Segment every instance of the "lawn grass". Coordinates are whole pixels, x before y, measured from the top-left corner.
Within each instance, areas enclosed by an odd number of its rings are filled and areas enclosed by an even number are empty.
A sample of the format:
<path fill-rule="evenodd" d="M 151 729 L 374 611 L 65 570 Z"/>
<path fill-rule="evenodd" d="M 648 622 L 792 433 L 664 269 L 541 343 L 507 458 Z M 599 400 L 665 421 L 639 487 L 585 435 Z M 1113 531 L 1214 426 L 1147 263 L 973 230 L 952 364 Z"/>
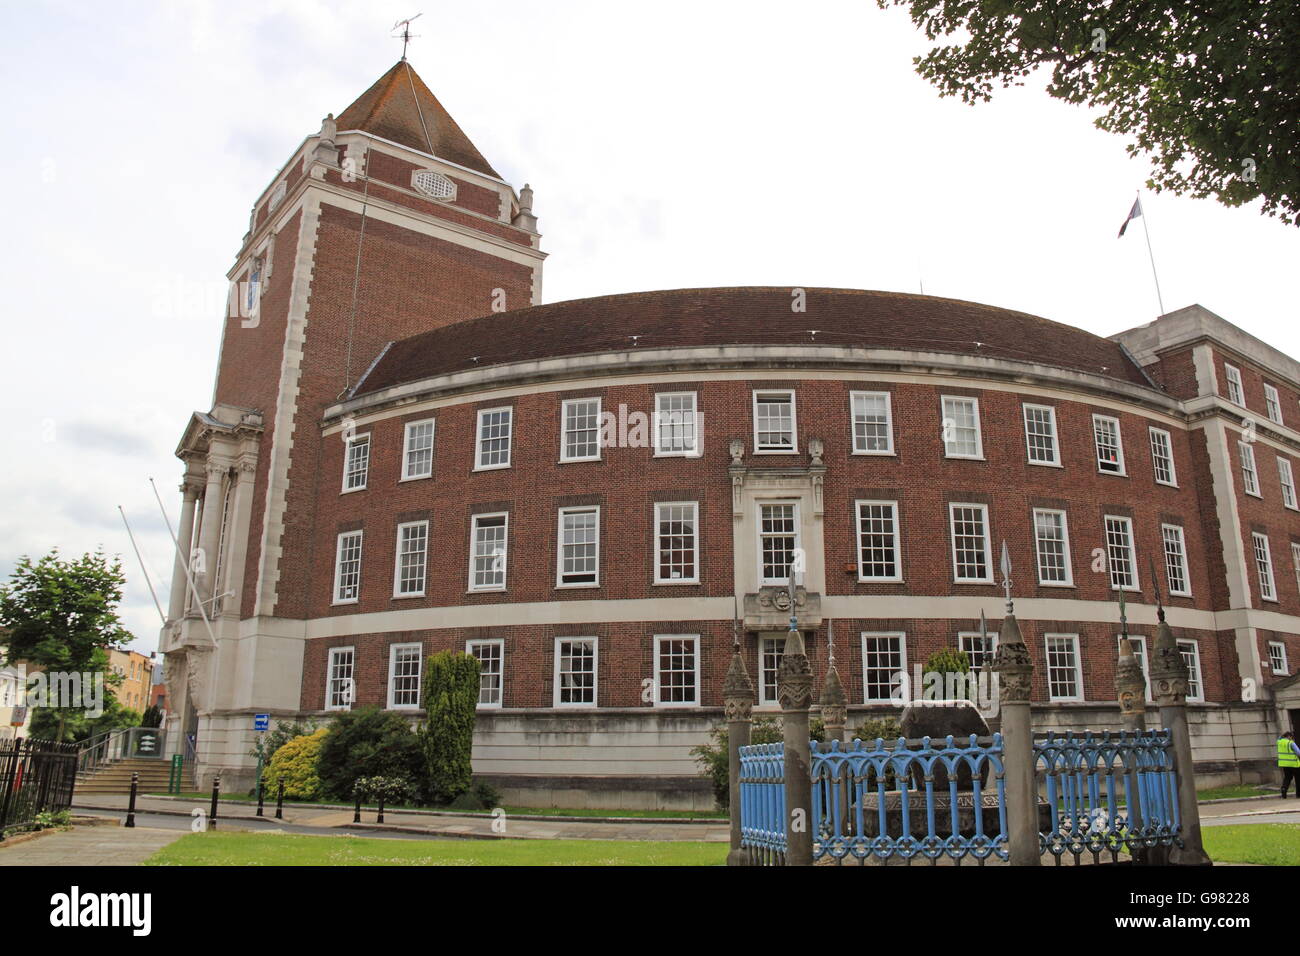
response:
<path fill-rule="evenodd" d="M 1300 824 L 1244 824 L 1203 827 L 1202 832 L 1204 847 L 1213 861 L 1225 863 L 1246 863 L 1259 865 L 1280 866 L 1300 865 Z"/>
<path fill-rule="evenodd" d="M 1238 799 L 1257 796 L 1276 795 L 1277 790 L 1269 790 L 1253 785 L 1230 785 L 1198 791 L 1198 800 L 1227 799 Z"/>
<path fill-rule="evenodd" d="M 146 860 L 144 865 L 221 866 L 583 866 L 723 866 L 729 847 L 727 843 L 563 840 L 409 840 L 366 838 L 350 836 L 312 836 L 266 833 L 206 833 L 189 833 Z"/>
<path fill-rule="evenodd" d="M 631 809 L 556 808 L 513 807 L 508 806 L 503 808 L 508 815 L 570 816 L 595 818 L 698 819 L 726 821 L 728 817 L 724 811 L 635 810 Z M 210 802 L 211 794 L 190 791 L 180 793 L 154 792 L 144 796 L 174 797 L 201 802 Z M 425 809 L 461 813 L 477 813 L 484 816 L 490 816 L 492 811 L 451 811 L 446 808 L 405 805 L 386 806 L 386 811 L 399 811 L 409 809 Z M 221 801 L 256 804 L 255 798 L 242 794 L 221 794 Z M 321 800 L 300 801 L 286 798 L 284 802 L 287 807 L 298 803 L 317 804 L 326 802 Z M 275 806 L 275 798 L 268 794 L 264 799 L 265 806 Z M 363 805 L 368 809 L 374 806 L 373 801 Z"/>

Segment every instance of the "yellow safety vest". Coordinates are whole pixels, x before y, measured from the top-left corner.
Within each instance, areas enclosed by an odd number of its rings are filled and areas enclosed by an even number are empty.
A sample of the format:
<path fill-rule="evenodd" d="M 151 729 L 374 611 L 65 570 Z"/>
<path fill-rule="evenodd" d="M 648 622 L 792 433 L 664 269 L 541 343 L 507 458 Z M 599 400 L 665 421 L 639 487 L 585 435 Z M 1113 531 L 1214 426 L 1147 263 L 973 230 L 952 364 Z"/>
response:
<path fill-rule="evenodd" d="M 1278 754 L 1278 765 L 1281 767 L 1300 767 L 1300 756 L 1297 756 L 1291 749 L 1292 741 L 1288 738 L 1283 737 L 1277 740 Z"/>

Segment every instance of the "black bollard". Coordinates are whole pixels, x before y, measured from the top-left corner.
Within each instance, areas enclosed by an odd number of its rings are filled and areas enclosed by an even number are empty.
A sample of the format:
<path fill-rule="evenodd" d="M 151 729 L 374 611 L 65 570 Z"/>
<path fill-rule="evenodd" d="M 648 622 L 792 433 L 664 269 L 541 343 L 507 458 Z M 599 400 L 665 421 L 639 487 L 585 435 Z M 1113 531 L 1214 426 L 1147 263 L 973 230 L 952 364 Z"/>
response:
<path fill-rule="evenodd" d="M 124 826 L 130 828 L 135 828 L 135 811 L 138 788 L 138 772 L 133 772 L 132 774 L 126 820 Z"/>
<path fill-rule="evenodd" d="M 361 823 L 361 807 L 362 797 L 359 788 L 355 792 L 355 798 L 354 823 Z"/>
<path fill-rule="evenodd" d="M 259 782 L 257 789 L 257 801 L 256 816 L 260 817 L 264 816 L 264 791 Z"/>
<path fill-rule="evenodd" d="M 378 825 L 384 823 L 384 806 L 383 797 L 381 796 L 378 801 L 377 820 Z"/>
<path fill-rule="evenodd" d="M 275 819 L 283 819 L 284 782 L 281 776 L 278 781 L 278 786 Z"/>
<path fill-rule="evenodd" d="M 214 775 L 208 829 L 213 830 L 217 829 L 218 804 L 220 788 L 220 775 Z"/>

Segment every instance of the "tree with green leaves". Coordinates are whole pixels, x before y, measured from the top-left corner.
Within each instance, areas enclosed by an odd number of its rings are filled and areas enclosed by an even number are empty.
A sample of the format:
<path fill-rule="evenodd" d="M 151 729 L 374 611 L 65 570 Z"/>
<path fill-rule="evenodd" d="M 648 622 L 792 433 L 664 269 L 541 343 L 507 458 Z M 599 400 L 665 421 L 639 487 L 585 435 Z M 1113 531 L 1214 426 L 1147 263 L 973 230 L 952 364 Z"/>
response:
<path fill-rule="evenodd" d="M 1154 167 L 1148 187 L 1201 198 L 1211 195 L 1229 207 L 1263 198 L 1262 213 L 1300 224 L 1300 7 L 1292 0 L 1218 0 L 1212 3 L 1175 3 L 1152 0 L 1053 0 L 1047 3 L 1008 0 L 877 0 L 879 7 L 903 6 L 930 42 L 949 39 L 914 60 L 919 74 L 937 87 L 941 96 L 958 96 L 967 104 L 990 100 L 996 85 L 1021 85 L 1038 68 L 1051 69 L 1047 92 L 1055 98 L 1103 111 L 1094 123 L 1101 129 L 1126 136 L 1129 155 L 1150 155 Z"/>
<path fill-rule="evenodd" d="M 480 683 L 480 663 L 473 655 L 445 651 L 432 655 L 427 662 L 425 707 L 428 719 L 423 734 L 430 794 L 435 802 L 447 804 L 470 789 L 472 778 L 471 754 Z"/>
<path fill-rule="evenodd" d="M 108 686 L 120 683 L 120 677 L 109 673 L 108 649 L 120 647 L 132 638 L 117 615 L 125 580 L 119 559 L 110 563 L 101 550 L 74 560 L 63 560 L 56 549 L 34 563 L 26 555 L 19 560 L 8 584 L 0 585 L 0 629 L 6 630 L 5 662 L 22 661 L 47 672 L 104 673 Z M 63 740 L 68 717 L 67 708 L 60 708 L 55 739 Z M 104 702 L 105 712 L 109 713 L 111 693 Z"/>

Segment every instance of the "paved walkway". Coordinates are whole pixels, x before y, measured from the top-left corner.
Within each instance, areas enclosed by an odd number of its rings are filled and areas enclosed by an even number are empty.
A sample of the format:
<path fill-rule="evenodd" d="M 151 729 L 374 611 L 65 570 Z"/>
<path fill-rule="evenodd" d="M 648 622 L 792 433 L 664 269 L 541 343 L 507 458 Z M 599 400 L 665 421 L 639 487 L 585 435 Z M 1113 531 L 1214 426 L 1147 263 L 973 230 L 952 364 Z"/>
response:
<path fill-rule="evenodd" d="M 1280 797 L 1200 804 L 1201 821 L 1203 826 L 1260 823 L 1300 823 L 1300 800 L 1293 797 L 1284 800 Z"/>
<path fill-rule="evenodd" d="M 386 810 L 383 827 L 375 823 L 375 809 L 364 809 L 360 826 L 353 823 L 353 811 L 334 808 L 315 808 L 285 805 L 283 823 L 309 827 L 375 831 L 390 830 L 444 837 L 672 841 L 729 842 L 729 825 L 725 820 L 700 824 L 657 822 L 651 820 L 619 821 L 594 820 L 578 822 L 555 820 L 524 820 L 506 816 L 498 820 L 490 816 L 447 816 Z M 195 807 L 208 808 L 209 802 L 157 797 L 138 797 L 137 811 L 189 816 Z M 74 807 L 83 810 L 113 810 L 125 813 L 128 797 L 116 794 L 86 794 L 75 798 Z M 254 804 L 222 802 L 217 819 L 233 821 L 256 820 Z M 275 824 L 273 804 L 265 809 L 263 820 Z"/>
<path fill-rule="evenodd" d="M 87 826 L 47 834 L 0 849 L 0 866 L 113 866 L 136 865 L 182 836 L 188 831 L 110 826 Z"/>

